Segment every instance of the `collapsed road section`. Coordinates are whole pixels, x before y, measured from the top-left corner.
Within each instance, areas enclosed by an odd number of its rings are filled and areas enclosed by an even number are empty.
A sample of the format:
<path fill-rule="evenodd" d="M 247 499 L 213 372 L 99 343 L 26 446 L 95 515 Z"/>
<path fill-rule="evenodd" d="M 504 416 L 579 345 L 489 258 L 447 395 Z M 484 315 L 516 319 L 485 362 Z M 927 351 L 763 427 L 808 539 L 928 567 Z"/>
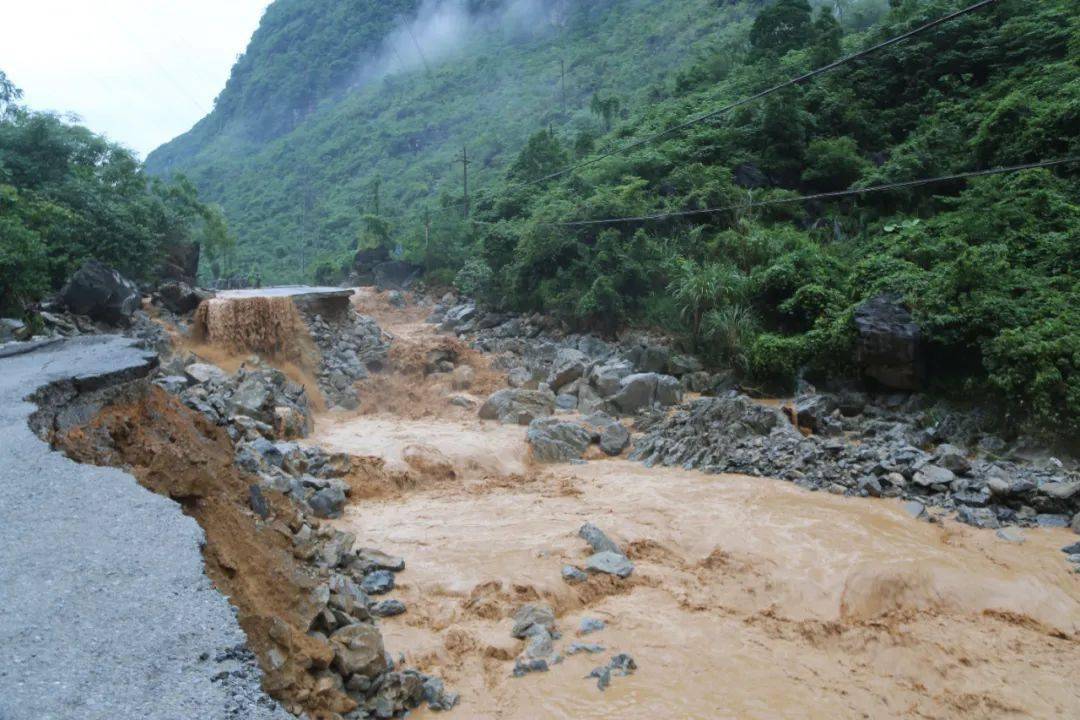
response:
<path fill-rule="evenodd" d="M 287 714 L 261 692 L 259 671 L 244 647 L 245 637 L 227 600 L 213 588 L 203 569 L 201 528 L 176 503 L 140 487 L 133 476 L 115 469 L 81 465 L 50 449 L 32 430 L 29 422 L 44 423 L 50 404 L 65 405 L 64 415 L 47 420 L 62 425 L 84 422 L 114 390 L 153 371 L 158 359 L 119 337 L 97 336 L 69 340 L 0 360 L 0 455 L 3 459 L 0 505 L 0 641 L 6 660 L 0 667 L 0 716 L 7 720 L 70 718 L 286 718 Z M 77 394 L 86 398 L 84 403 L 68 404 Z"/>

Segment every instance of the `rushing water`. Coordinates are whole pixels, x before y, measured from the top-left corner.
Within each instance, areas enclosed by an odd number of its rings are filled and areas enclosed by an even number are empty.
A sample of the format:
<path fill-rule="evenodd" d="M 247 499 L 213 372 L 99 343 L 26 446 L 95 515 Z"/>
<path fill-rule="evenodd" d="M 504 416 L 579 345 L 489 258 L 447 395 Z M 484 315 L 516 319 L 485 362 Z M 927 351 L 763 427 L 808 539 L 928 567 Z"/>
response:
<path fill-rule="evenodd" d="M 849 498 L 807 492 L 781 481 L 646 467 L 623 460 L 596 460 L 580 466 L 533 467 L 528 458 L 523 429 L 480 423 L 472 411 L 440 409 L 429 418 L 382 414 L 324 417 L 312 442 L 361 454 L 376 454 L 402 470 L 405 448 L 419 445 L 445 458 L 459 470 L 457 479 L 422 480 L 353 504 L 338 525 L 357 534 L 359 542 L 404 556 L 408 565 L 393 596 L 407 602 L 408 614 L 381 622 L 389 651 L 428 671 L 440 674 L 464 696 L 459 717 L 515 719 L 686 718 L 1080 718 L 1080 576 L 1070 572 L 1060 547 L 1077 539 L 1065 530 L 1024 530 L 1022 545 L 950 520 L 937 524 L 911 519 L 898 501 Z M 555 646 L 565 652 L 582 617 L 602 618 L 609 627 L 585 639 L 606 646 L 602 656 L 574 655 L 547 672 L 514 679 L 510 671 L 523 643 L 510 637 L 510 616 L 521 603 L 539 598 L 555 607 L 563 637 Z M 571 587 L 560 578 L 563 564 L 581 564 L 589 552 L 576 531 L 585 522 L 595 523 L 626 548 L 637 568 L 625 584 L 601 580 Z M 632 654 L 640 668 L 602 692 L 585 675 L 619 651 Z M 425 331 L 417 325 L 395 328 L 392 314 L 380 319 L 400 336 L 422 343 Z"/>

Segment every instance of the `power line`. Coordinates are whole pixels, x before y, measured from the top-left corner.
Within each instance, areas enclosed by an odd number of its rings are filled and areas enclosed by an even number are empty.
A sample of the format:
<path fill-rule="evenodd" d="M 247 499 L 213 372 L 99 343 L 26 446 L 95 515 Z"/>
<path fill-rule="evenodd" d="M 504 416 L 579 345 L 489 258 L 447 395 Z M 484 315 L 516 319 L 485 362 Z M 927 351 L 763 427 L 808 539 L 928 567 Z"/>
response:
<path fill-rule="evenodd" d="M 710 119 L 717 117 L 783 89 L 800 84 L 855 60 L 862 58 L 921 33 L 981 9 L 997 2 L 999 0 L 981 0 L 980 2 L 936 19 L 907 32 L 845 57 L 720 108 L 696 117 L 628 144 L 547 175 L 522 184 L 517 189 L 521 189 L 559 177 L 579 169 L 593 165 L 603 160 L 643 146 L 656 140 Z"/>
<path fill-rule="evenodd" d="M 1080 157 L 1072 157 L 1032 163 L 968 172 L 933 178 L 926 178 L 841 191 L 835 191 L 795 197 L 779 198 L 713 208 L 667 212 L 644 215 L 601 219 L 554 222 L 543 222 L 538 224 L 550 226 L 575 227 L 632 222 L 641 222 L 720 213 L 766 206 L 797 203 L 846 197 L 959 180 L 1058 166 L 1080 162 Z"/>
<path fill-rule="evenodd" d="M 999 0 L 979 0 L 981 1 L 928 22 L 913 29 L 860 51 L 848 55 L 823 66 L 707 113 L 697 116 L 671 127 L 536 179 L 510 186 L 509 191 L 521 190 L 565 175 L 580 169 L 594 165 L 604 160 L 633 150 L 692 126 L 717 117 L 786 88 L 798 85 L 856 60 L 863 58 L 922 33 L 994 4 Z M 460 208 L 464 203 L 457 203 L 431 211 L 438 213 Z"/>

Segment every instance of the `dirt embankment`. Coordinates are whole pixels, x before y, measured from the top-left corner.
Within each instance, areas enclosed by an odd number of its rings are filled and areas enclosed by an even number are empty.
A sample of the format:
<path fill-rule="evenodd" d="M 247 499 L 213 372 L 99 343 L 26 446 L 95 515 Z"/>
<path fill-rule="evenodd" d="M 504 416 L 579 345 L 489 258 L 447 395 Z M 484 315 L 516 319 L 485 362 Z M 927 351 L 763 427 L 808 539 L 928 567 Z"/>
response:
<path fill-rule="evenodd" d="M 207 575 L 238 610 L 238 619 L 265 674 L 264 686 L 268 693 L 293 710 L 303 709 L 316 718 L 350 711 L 356 703 L 321 680 L 318 674 L 329 666 L 335 654 L 328 644 L 306 635 L 317 608 L 311 593 L 321 578 L 293 556 L 290 532 L 300 528 L 301 518 L 285 498 L 273 492 L 264 496 L 271 509 L 269 520 L 260 520 L 250 508 L 251 486 L 258 482 L 235 468 L 233 445 L 226 433 L 158 388 L 150 388 L 135 401 L 107 407 L 89 424 L 63 432 L 53 439 L 56 446 L 78 462 L 127 468 L 146 488 L 176 500 L 202 527 L 207 538 L 204 553 Z M 376 465 L 364 468 L 368 483 L 379 471 Z"/>

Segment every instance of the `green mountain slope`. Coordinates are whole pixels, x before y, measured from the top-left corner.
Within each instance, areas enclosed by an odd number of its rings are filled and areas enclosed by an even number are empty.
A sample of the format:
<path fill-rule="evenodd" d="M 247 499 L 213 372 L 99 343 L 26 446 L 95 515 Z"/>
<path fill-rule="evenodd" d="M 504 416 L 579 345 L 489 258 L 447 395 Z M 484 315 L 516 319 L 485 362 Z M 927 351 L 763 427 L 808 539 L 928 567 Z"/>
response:
<path fill-rule="evenodd" d="M 430 3 L 354 0 L 350 2 L 277 0 L 269 9 L 212 113 L 185 135 L 151 153 L 145 165 L 154 174 L 185 173 L 206 196 L 222 204 L 239 238 L 234 268 L 244 272 L 257 265 L 266 279 L 291 282 L 308 277 L 317 258 L 339 258 L 354 248 L 363 227 L 361 215 L 374 209 L 374 181 L 379 180 L 380 209 L 384 214 L 436 205 L 441 196 L 459 199 L 462 193 L 461 152 L 468 145 L 474 189 L 497 184 L 529 135 L 549 123 L 567 134 L 602 130 L 603 120 L 588 109 L 594 94 L 617 99 L 622 109 L 640 106 L 661 90 L 666 76 L 689 59 L 697 47 L 733 23 L 749 23 L 757 4 L 708 0 L 561 0 L 554 2 L 511 0 Z M 566 70 L 564 117 L 560 62 Z M 409 18 L 411 34 L 403 33 L 403 18 Z M 425 68 L 415 46 L 424 51 Z"/>

